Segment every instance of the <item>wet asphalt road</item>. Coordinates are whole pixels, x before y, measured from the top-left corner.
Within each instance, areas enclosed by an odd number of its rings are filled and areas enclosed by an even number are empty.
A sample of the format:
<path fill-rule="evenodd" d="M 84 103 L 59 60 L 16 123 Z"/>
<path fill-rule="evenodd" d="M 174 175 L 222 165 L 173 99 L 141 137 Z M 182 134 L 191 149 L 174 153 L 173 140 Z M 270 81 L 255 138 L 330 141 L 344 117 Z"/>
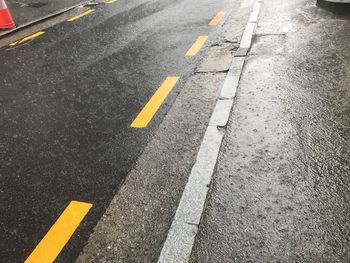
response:
<path fill-rule="evenodd" d="M 59 257 L 57 262 L 72 262 L 81 250 L 93 227 L 97 222 L 125 176 L 134 164 L 137 157 L 171 105 L 187 76 L 192 72 L 201 55 L 191 58 L 183 56 L 199 35 L 215 33 L 215 28 L 208 26 L 208 22 L 217 12 L 222 10 L 228 13 L 235 3 L 229 0 L 179 1 L 162 0 L 158 1 L 120 1 L 114 4 L 97 7 L 95 12 L 72 23 L 65 22 L 45 30 L 45 34 L 30 42 L 11 48 L 5 47 L 0 50 L 2 64 L 0 74 L 0 124 L 1 128 L 0 149 L 0 235 L 2 239 L 0 246 L 0 257 L 3 262 L 23 262 L 71 200 L 93 203 L 93 207 Z M 164 79 L 168 75 L 181 76 L 181 80 L 170 95 L 148 127 L 144 129 L 131 129 L 130 124 Z"/>
<path fill-rule="evenodd" d="M 6 0 L 6 3 L 16 24 L 20 26 L 27 23 L 55 13 L 64 9 L 70 8 L 80 4 L 84 2 L 89 2 L 82 0 L 40 0 L 42 1 L 34 0 Z"/>

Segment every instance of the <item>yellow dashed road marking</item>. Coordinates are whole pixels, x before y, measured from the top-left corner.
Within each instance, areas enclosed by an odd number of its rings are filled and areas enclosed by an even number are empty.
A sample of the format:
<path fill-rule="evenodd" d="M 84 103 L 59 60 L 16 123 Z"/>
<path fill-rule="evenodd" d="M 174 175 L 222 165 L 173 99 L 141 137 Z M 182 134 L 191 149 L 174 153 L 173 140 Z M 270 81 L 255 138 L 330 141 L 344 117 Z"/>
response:
<path fill-rule="evenodd" d="M 76 201 L 72 201 L 66 208 L 57 220 L 27 259 L 24 263 L 44 263 L 53 262 L 59 254 L 71 237 L 92 206 L 92 204 L 88 203 L 80 202 Z"/>
<path fill-rule="evenodd" d="M 67 20 L 70 22 L 74 21 L 93 12 L 96 10 L 94 9 L 91 9 L 87 10 L 87 11 L 80 14 L 69 19 Z"/>
<path fill-rule="evenodd" d="M 207 40 L 208 36 L 199 36 L 195 42 L 192 46 L 187 52 L 185 55 L 188 56 L 195 56 L 201 48 L 205 42 Z"/>
<path fill-rule="evenodd" d="M 179 77 L 167 77 L 155 93 L 141 111 L 132 123 L 130 127 L 137 128 L 142 128 L 146 127 L 153 117 L 167 96 L 175 85 L 179 79 Z"/>
<path fill-rule="evenodd" d="M 215 26 L 220 22 L 223 17 L 225 13 L 222 11 L 221 11 L 217 13 L 214 18 L 210 21 L 209 25 L 214 26 Z"/>
<path fill-rule="evenodd" d="M 41 31 L 36 33 L 35 33 L 22 39 L 9 44 L 10 47 L 11 45 L 11 47 L 22 43 L 33 39 L 45 33 L 46 32 Z"/>
<path fill-rule="evenodd" d="M 111 4 L 118 1 L 119 0 L 110 0 L 106 1 L 107 4 Z"/>

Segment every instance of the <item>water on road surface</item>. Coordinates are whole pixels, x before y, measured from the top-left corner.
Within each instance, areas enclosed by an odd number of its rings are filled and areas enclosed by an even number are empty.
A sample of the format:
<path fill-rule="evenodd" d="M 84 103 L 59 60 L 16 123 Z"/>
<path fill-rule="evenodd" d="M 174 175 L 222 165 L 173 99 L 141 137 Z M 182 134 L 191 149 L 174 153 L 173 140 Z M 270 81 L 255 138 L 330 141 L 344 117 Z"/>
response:
<path fill-rule="evenodd" d="M 0 72 L 1 98 L 0 175 L 1 206 L 0 211 L 0 235 L 5 242 L 0 243 L 0 257 L 7 262 L 23 261 L 31 252 L 72 200 L 91 203 L 93 207 L 70 243 L 61 254 L 59 261 L 70 262 L 77 256 L 93 227 L 101 216 L 125 176 L 132 167 L 153 131 L 158 125 L 174 100 L 184 81 L 193 70 L 201 55 L 189 59 L 184 55 L 199 35 L 215 34 L 215 27 L 208 25 L 211 19 L 220 11 L 229 12 L 235 2 L 230 0 L 212 1 L 119 1 L 96 8 L 90 13 L 73 20 L 61 23 L 30 39 L 17 42 L 0 50 L 2 63 Z M 131 123 L 167 76 L 179 76 L 180 79 L 159 111 L 145 129 L 132 128 Z"/>
<path fill-rule="evenodd" d="M 339 16 L 316 7 L 313 1 L 283 1 L 264 1 L 254 43 L 244 69 L 236 102 L 229 124 L 207 206 L 192 255 L 192 262 L 350 262 L 350 145 L 350 54 L 349 37 L 350 29 L 349 16 Z"/>

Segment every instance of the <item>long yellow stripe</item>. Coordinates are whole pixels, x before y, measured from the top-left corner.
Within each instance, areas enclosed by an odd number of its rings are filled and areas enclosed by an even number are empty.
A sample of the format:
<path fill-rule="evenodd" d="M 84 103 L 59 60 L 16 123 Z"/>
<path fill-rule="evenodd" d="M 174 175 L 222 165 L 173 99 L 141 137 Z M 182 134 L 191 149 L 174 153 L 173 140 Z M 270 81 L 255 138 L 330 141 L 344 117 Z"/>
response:
<path fill-rule="evenodd" d="M 214 18 L 210 21 L 209 25 L 214 26 L 216 26 L 220 21 L 223 17 L 225 13 L 223 11 L 219 11 L 221 12 L 218 12 Z"/>
<path fill-rule="evenodd" d="M 141 111 L 132 123 L 130 127 L 137 128 L 142 128 L 146 127 L 153 117 L 167 96 L 175 85 L 179 79 L 179 77 L 167 77 L 155 93 Z"/>
<path fill-rule="evenodd" d="M 111 4 L 119 0 L 107 0 L 106 2 L 107 4 Z"/>
<path fill-rule="evenodd" d="M 74 21 L 93 12 L 94 11 L 96 10 L 94 9 L 90 9 L 80 14 L 69 19 L 67 20 L 70 22 Z"/>
<path fill-rule="evenodd" d="M 40 31 L 38 32 L 33 34 L 22 39 L 18 41 L 12 42 L 14 43 L 9 44 L 10 46 L 14 46 L 21 43 L 28 41 L 37 37 L 45 33 L 46 32 Z"/>
<path fill-rule="evenodd" d="M 61 215 L 54 224 L 27 259 L 24 263 L 46 263 L 53 262 L 59 254 L 71 237 L 85 216 L 91 208 L 93 204 L 75 201 L 72 201 L 66 208 Z"/>
<path fill-rule="evenodd" d="M 188 56 L 195 56 L 201 48 L 205 42 L 207 40 L 208 36 L 199 36 L 195 42 L 192 46 L 187 52 L 185 55 Z"/>

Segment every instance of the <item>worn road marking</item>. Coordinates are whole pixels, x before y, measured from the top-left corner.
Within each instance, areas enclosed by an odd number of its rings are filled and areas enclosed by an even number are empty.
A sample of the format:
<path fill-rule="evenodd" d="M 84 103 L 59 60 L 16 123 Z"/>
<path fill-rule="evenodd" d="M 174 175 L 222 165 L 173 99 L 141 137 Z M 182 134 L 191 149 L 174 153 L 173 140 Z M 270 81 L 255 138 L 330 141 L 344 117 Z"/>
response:
<path fill-rule="evenodd" d="M 167 77 L 155 93 L 141 111 L 132 123 L 130 127 L 137 128 L 142 128 L 146 127 L 153 117 L 167 96 L 175 85 L 179 79 L 179 77 Z"/>
<path fill-rule="evenodd" d="M 106 1 L 107 4 L 111 4 L 118 1 L 119 0 L 110 0 Z"/>
<path fill-rule="evenodd" d="M 217 13 L 214 18 L 210 21 L 209 25 L 214 26 L 216 26 L 220 21 L 223 17 L 225 13 L 222 11 L 221 11 Z"/>
<path fill-rule="evenodd" d="M 207 40 L 208 36 L 199 36 L 195 42 L 189 50 L 187 51 L 186 56 L 195 56 L 201 48 L 205 42 Z"/>
<path fill-rule="evenodd" d="M 66 208 L 57 220 L 27 259 L 25 262 L 26 263 L 53 262 L 59 254 L 71 237 L 83 219 L 91 208 L 93 204 L 75 201 L 72 201 Z"/>
<path fill-rule="evenodd" d="M 22 39 L 9 44 L 10 47 L 11 45 L 11 47 L 22 43 L 33 39 L 45 33 L 46 32 L 40 31 L 38 32 L 33 34 Z"/>
<path fill-rule="evenodd" d="M 94 9 L 90 9 L 80 14 L 69 19 L 67 20 L 70 22 L 74 21 L 93 12 L 96 10 Z"/>

